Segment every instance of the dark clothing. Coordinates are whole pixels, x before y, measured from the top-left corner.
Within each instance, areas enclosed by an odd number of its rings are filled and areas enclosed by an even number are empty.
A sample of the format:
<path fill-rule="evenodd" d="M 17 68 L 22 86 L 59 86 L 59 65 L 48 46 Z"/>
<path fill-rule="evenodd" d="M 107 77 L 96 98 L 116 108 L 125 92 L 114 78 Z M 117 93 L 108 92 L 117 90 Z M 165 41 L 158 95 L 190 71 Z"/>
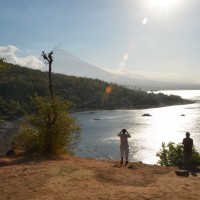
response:
<path fill-rule="evenodd" d="M 186 169 L 190 169 L 191 167 L 192 155 L 193 139 L 192 139 L 188 137 L 186 137 L 185 139 L 184 137 L 182 144 L 183 142 L 184 147 L 183 148 L 183 164 Z"/>
<path fill-rule="evenodd" d="M 189 138 L 184 138 L 182 144 L 183 142 L 184 148 L 183 150 L 185 151 L 183 152 L 192 153 L 193 141 L 193 139 Z"/>

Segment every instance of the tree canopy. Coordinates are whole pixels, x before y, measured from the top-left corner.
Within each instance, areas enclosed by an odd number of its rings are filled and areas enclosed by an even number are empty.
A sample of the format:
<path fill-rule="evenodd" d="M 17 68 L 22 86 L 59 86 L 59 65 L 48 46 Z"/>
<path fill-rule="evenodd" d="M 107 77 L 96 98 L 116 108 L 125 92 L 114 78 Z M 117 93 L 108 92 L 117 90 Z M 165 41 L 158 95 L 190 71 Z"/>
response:
<path fill-rule="evenodd" d="M 181 97 L 173 95 L 168 96 L 161 93 L 157 94 L 153 93 L 154 92 L 149 93 L 136 88 L 134 89 L 129 89 L 124 86 L 122 86 L 112 83 L 110 83 L 96 79 L 81 77 L 69 76 L 61 74 L 52 73 L 52 79 L 55 95 L 61 96 L 65 100 L 72 102 L 75 110 L 80 109 L 86 110 L 103 109 L 115 109 L 132 108 L 153 107 L 183 103 L 184 101 Z M 48 96 L 48 72 L 41 71 L 19 66 L 4 62 L 0 62 L 0 116 L 6 116 L 9 118 L 22 115 L 26 112 L 33 112 L 34 107 L 31 102 L 30 97 L 36 94 L 39 96 Z"/>

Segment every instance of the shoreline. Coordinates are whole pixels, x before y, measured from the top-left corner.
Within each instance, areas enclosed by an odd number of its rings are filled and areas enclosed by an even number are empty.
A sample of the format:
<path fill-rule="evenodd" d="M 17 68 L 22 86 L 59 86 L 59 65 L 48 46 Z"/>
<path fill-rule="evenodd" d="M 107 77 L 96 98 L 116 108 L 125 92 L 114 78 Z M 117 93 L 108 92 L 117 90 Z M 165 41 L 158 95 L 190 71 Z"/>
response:
<path fill-rule="evenodd" d="M 137 106 L 129 107 L 122 107 L 111 109 L 77 109 L 72 111 L 68 111 L 71 113 L 86 112 L 91 112 L 104 111 L 121 110 L 138 110 L 147 109 L 160 108 L 164 107 L 184 105 L 193 104 L 197 103 L 196 101 L 184 99 L 184 101 L 179 103 L 173 104 L 161 104 L 156 106 L 154 105 L 150 106 L 150 105 Z"/>
<path fill-rule="evenodd" d="M 22 118 L 20 117 L 19 119 L 13 120 L 5 120 L 3 124 L 0 125 L 0 156 L 4 156 L 9 149 L 10 151 L 11 144 L 11 140 L 13 135 L 15 134 L 19 127 L 21 122 L 22 122 Z M 127 107 L 122 108 L 111 109 L 113 110 L 105 109 L 93 109 L 95 110 L 87 109 L 82 109 L 71 112 L 71 110 L 69 113 L 89 112 L 92 114 L 95 112 L 103 111 L 107 111 L 124 110 L 139 110 L 146 109 L 161 108 L 163 107 L 185 105 L 197 103 L 197 102 L 189 100 L 184 100 L 183 102 L 171 105 L 167 105 L 151 106 L 143 106 L 131 107 L 127 108 Z M 4 124 L 8 124 L 13 126 L 12 127 L 7 129 L 3 128 Z"/>

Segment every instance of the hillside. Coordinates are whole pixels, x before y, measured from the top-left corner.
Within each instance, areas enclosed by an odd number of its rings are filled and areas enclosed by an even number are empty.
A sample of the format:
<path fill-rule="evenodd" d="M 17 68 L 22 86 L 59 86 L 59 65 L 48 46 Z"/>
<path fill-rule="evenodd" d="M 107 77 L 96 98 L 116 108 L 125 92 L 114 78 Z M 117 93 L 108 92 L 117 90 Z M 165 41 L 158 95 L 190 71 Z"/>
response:
<path fill-rule="evenodd" d="M 168 96 L 161 93 L 157 94 L 144 92 L 136 88 L 133 90 L 127 88 L 116 84 L 89 78 L 70 76 L 52 73 L 53 84 L 55 95 L 62 96 L 65 100 L 70 101 L 74 104 L 74 110 L 81 109 L 87 110 L 102 109 L 111 109 L 153 107 L 169 105 L 188 103 L 188 101 L 186 101 L 177 96 L 172 95 Z M 48 95 L 48 76 L 47 72 L 44 72 L 3 62 L 0 65 L 0 115 L 11 117 L 23 115 L 27 112 L 31 112 L 33 108 L 32 102 L 30 101 L 30 97 L 36 94 L 41 96 Z"/>
<path fill-rule="evenodd" d="M 198 170 L 192 171 L 189 177 L 179 177 L 174 173 L 177 168 L 169 167 L 165 167 L 154 165 L 149 165 L 141 163 L 130 163 L 125 167 L 120 167 L 119 161 L 109 160 L 103 160 L 87 159 L 67 156 L 57 157 L 49 157 L 33 156 L 31 157 L 20 157 L 16 159 L 2 158 L 0 160 L 0 174 L 1 178 L 0 185 L 0 193 L 1 199 L 38 200 L 44 199 L 75 200 L 97 199 L 107 200 L 105 199 L 114 200 L 128 199 L 141 200 L 149 199 L 158 200 L 162 199 L 171 200 L 189 200 L 187 199 L 198 200 L 200 197 L 199 187 L 198 183 L 200 180 Z"/>

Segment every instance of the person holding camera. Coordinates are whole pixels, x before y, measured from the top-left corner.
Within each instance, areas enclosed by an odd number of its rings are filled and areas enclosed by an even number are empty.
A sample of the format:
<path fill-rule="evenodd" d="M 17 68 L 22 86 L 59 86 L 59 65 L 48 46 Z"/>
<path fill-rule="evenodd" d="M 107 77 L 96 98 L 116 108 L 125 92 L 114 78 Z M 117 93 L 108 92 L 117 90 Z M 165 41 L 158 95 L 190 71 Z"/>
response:
<path fill-rule="evenodd" d="M 122 129 L 120 133 L 118 135 L 120 138 L 120 146 L 121 160 L 120 164 L 122 165 L 123 163 L 123 161 L 124 155 L 126 160 L 125 165 L 129 162 L 128 161 L 129 147 L 128 142 L 128 138 L 132 137 L 131 136 L 127 131 L 126 129 Z"/>

